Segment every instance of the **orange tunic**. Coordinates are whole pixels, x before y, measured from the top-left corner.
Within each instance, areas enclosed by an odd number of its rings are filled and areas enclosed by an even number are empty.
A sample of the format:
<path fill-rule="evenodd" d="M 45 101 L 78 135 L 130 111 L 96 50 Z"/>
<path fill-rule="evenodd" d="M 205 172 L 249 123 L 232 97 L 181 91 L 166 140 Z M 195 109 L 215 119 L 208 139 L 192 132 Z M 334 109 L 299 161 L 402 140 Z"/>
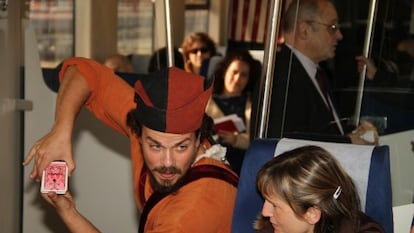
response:
<path fill-rule="evenodd" d="M 150 233 L 160 232 L 172 233 L 177 232 L 222 233 L 231 231 L 231 223 L 236 193 L 236 188 L 227 182 L 212 178 L 203 178 L 186 185 L 179 190 L 176 194 L 169 195 L 160 201 L 152 210 L 148 216 L 145 232 Z M 120 133 L 130 138 L 132 170 L 134 187 L 134 197 L 139 210 L 142 211 L 143 207 L 140 203 L 139 198 L 139 180 L 143 164 L 143 159 L 137 137 L 129 129 L 126 124 L 126 118 L 128 111 L 136 107 L 134 100 L 134 89 L 125 82 L 110 69 L 92 60 L 84 58 L 72 58 L 65 61 L 59 78 L 63 78 L 63 73 L 68 66 L 75 65 L 79 71 L 88 83 L 91 94 L 84 105 L 100 120 Z M 210 164 L 224 168 L 232 172 L 228 166 L 217 160 L 209 158 L 203 158 L 197 162 L 194 166 L 205 164 Z M 146 201 L 153 192 L 148 179 L 145 180 L 145 188 L 144 195 Z"/>

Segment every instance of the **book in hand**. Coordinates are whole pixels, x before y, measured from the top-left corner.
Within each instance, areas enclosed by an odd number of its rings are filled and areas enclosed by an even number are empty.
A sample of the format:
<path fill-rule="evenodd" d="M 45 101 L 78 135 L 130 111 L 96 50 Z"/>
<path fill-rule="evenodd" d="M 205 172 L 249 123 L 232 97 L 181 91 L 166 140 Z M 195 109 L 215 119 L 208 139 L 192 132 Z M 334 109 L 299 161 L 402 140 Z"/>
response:
<path fill-rule="evenodd" d="M 223 117 L 215 118 L 214 121 L 214 126 L 215 132 L 221 131 L 238 132 L 243 132 L 247 129 L 242 119 L 236 114 L 232 114 Z"/>

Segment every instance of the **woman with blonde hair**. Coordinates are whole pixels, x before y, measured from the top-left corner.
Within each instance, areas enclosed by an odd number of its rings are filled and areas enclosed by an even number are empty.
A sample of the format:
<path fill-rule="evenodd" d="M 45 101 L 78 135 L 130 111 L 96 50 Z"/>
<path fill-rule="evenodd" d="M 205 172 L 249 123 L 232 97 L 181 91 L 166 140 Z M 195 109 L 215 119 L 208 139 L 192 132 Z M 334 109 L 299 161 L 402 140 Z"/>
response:
<path fill-rule="evenodd" d="M 336 159 L 328 151 L 316 146 L 305 146 L 281 154 L 265 164 L 260 170 L 257 177 L 257 185 L 258 189 L 265 199 L 262 211 L 262 215 L 267 218 L 272 227 L 274 232 L 297 233 L 295 232 L 320 233 L 333 232 L 337 233 L 364 232 L 384 232 L 382 227 L 360 211 L 360 203 L 356 188 L 351 178 L 344 170 Z"/>

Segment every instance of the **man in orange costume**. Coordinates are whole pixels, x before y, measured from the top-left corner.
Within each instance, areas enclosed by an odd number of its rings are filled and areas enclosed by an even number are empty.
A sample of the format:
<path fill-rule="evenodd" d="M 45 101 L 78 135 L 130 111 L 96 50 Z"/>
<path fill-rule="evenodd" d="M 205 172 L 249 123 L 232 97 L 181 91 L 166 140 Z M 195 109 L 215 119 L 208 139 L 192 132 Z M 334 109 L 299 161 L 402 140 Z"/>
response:
<path fill-rule="evenodd" d="M 141 213 L 140 232 L 204 232 L 209 233 L 230 232 L 230 228 L 238 178 L 225 162 L 225 150 L 219 145 L 212 145 L 206 142 L 209 121 L 205 114 L 205 107 L 212 91 L 212 81 L 200 76 L 175 68 L 170 68 L 139 79 L 133 88 L 114 74 L 112 70 L 92 60 L 83 58 L 73 58 L 66 61 L 60 73 L 61 85 L 58 94 L 55 121 L 50 132 L 35 143 L 24 161 L 24 166 L 34 160 L 34 165 L 30 177 L 39 181 L 41 172 L 53 160 L 66 160 L 71 174 L 75 166 L 72 153 L 71 136 L 76 116 L 84 104 L 98 119 L 130 139 L 135 198 L 138 207 Z M 78 212 L 70 193 L 58 195 L 52 192 L 43 197 L 53 205 L 71 232 L 100 232 L 89 221 Z"/>

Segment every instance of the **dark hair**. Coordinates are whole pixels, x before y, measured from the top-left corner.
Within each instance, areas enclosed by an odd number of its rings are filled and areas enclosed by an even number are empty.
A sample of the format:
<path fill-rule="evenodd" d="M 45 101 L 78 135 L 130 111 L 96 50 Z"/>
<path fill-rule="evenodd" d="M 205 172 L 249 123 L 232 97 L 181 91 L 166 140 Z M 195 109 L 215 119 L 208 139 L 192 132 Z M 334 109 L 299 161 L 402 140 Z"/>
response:
<path fill-rule="evenodd" d="M 149 73 L 157 71 L 162 69 L 168 67 L 167 60 L 167 49 L 168 48 L 164 47 L 163 48 L 156 50 L 151 57 L 149 63 L 148 67 L 148 71 Z M 176 47 L 175 49 L 174 47 L 174 66 L 179 68 L 184 69 L 184 61 L 183 56 Z"/>
<path fill-rule="evenodd" d="M 249 80 L 246 87 L 243 91 L 243 93 L 251 92 L 252 91 L 257 80 L 260 76 L 261 70 L 261 63 L 257 60 L 252 57 L 248 50 L 241 49 L 237 49 L 231 51 L 223 58 L 221 62 L 218 63 L 216 68 L 214 72 L 214 77 L 215 81 L 214 82 L 213 93 L 219 94 L 223 93 L 224 89 L 224 79 L 226 71 L 230 65 L 233 61 L 238 60 L 247 63 L 249 66 Z"/>
<path fill-rule="evenodd" d="M 262 167 L 258 173 L 256 182 L 259 191 L 265 197 L 270 197 L 275 194 L 281 197 L 292 209 L 295 214 L 300 217 L 304 215 L 308 208 L 315 206 L 321 210 L 321 217 L 318 223 L 315 224 L 315 233 L 331 232 L 335 231 L 342 219 L 348 219 L 358 226 L 357 221 L 358 214 L 360 210 L 360 203 L 356 188 L 350 176 L 344 170 L 336 159 L 327 151 L 317 146 L 304 146 L 281 154 L 268 162 Z M 338 190 L 338 186 L 341 190 L 340 195 L 334 198 L 333 194 Z"/>

